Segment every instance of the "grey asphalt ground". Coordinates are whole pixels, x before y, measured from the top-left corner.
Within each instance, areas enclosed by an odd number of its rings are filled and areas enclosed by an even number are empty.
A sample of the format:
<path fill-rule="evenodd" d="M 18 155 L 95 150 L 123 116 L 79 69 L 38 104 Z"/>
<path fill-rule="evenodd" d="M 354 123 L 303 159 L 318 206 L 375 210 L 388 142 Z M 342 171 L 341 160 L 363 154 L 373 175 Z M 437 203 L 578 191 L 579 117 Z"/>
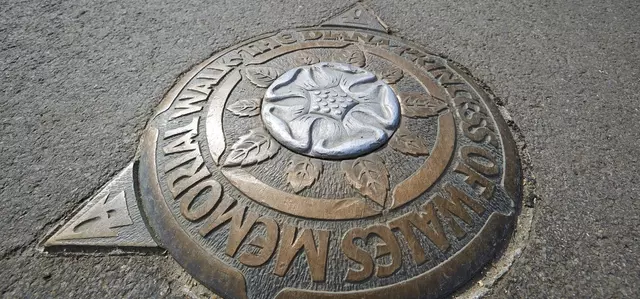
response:
<path fill-rule="evenodd" d="M 153 109 L 180 74 L 215 52 L 256 35 L 290 27 L 316 25 L 355 1 L 142 1 L 5 1 L 0 1 L 0 251 L 0 296 L 7 298 L 121 298 L 189 297 L 199 294 L 171 258 L 159 254 L 114 256 L 54 256 L 41 253 L 35 248 L 47 232 L 133 158 L 139 137 Z M 537 183 L 536 211 L 529 243 L 505 277 L 492 289 L 489 298 L 640 298 L 640 186 L 640 126 L 640 2 L 636 0 L 606 1 L 387 1 L 365 1 L 397 34 L 462 63 L 500 97 L 524 136 Z"/>

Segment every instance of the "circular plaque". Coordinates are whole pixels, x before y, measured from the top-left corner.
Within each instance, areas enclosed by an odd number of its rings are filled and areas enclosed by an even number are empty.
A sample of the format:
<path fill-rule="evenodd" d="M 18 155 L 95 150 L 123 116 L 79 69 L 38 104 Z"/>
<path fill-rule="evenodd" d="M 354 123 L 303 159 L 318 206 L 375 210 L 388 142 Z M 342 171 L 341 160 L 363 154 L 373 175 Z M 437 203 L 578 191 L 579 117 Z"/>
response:
<path fill-rule="evenodd" d="M 504 120 L 485 92 L 469 76 L 443 58 L 397 38 L 379 32 L 335 27 L 289 30 L 257 38 L 221 52 L 194 68 L 167 94 L 145 132 L 136 171 L 137 186 L 146 220 L 157 241 L 194 277 L 224 298 L 436 298 L 448 295 L 470 279 L 497 254 L 510 235 L 520 198 L 521 172 L 515 144 Z"/>

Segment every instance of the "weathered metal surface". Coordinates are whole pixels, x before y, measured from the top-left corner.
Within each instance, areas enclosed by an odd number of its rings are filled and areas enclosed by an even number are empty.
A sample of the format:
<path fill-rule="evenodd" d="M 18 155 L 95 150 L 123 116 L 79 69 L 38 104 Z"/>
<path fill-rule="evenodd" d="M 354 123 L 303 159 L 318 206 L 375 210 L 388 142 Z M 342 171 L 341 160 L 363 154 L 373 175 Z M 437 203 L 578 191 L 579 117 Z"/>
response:
<path fill-rule="evenodd" d="M 447 60 L 383 32 L 331 25 L 326 27 L 287 30 L 257 38 L 218 53 L 192 70 L 166 96 L 146 131 L 137 168 L 136 189 L 153 235 L 189 273 L 216 292 L 228 298 L 413 298 L 438 298 L 450 293 L 474 276 L 495 255 L 510 234 L 519 200 L 521 176 L 517 150 L 504 120 L 484 92 L 466 74 L 448 64 Z"/>
<path fill-rule="evenodd" d="M 438 298 L 451 293 L 479 272 L 495 255 L 510 235 L 521 196 L 521 172 L 516 146 L 496 106 L 473 80 L 445 59 L 386 33 L 386 26 L 359 4 L 317 28 L 293 29 L 262 36 L 220 52 L 190 71 L 167 93 L 145 131 L 137 158 L 43 244 L 48 249 L 78 246 L 162 246 L 194 277 L 224 298 Z"/>
<path fill-rule="evenodd" d="M 63 225 L 59 226 L 53 234 L 47 238 L 43 245 L 45 249 L 50 251 L 58 249 L 68 251 L 81 250 L 83 246 L 100 247 L 158 247 L 148 232 L 136 203 L 135 193 L 133 189 L 133 163 L 131 163 L 107 184 L 95 195 Z"/>

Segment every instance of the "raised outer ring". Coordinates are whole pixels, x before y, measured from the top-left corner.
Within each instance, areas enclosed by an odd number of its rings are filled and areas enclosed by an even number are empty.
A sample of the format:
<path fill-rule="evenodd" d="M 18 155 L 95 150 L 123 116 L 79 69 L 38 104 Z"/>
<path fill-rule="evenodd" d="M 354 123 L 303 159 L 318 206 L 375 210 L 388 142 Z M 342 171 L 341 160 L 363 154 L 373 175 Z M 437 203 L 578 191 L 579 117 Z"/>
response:
<path fill-rule="evenodd" d="M 216 293 L 228 298 L 247 298 L 245 279 L 240 271 L 225 264 L 202 248 L 181 228 L 166 204 L 161 192 L 155 168 L 155 146 L 157 142 L 157 130 L 152 123 L 154 118 L 168 109 L 177 95 L 193 77 L 207 65 L 229 51 L 251 42 L 273 35 L 267 33 L 222 51 L 205 61 L 189 72 L 170 90 L 157 108 L 152 121 L 145 131 L 138 160 L 134 168 L 135 186 L 142 210 L 153 237 L 163 247 L 169 251 L 175 260 L 195 278 Z M 477 273 L 494 255 L 483 255 L 478 261 L 475 250 L 484 248 L 495 253 L 500 245 L 510 232 L 516 215 L 504 215 L 493 213 L 478 234 L 458 253 L 436 267 L 422 274 L 399 283 L 383 287 L 351 292 L 326 292 L 322 293 L 306 290 L 287 288 L 278 293 L 277 298 L 325 298 L 329 295 L 339 298 L 381 298 L 396 297 L 397 295 L 422 297 L 431 296 L 443 296 L 463 284 L 473 276 L 468 273 Z M 454 66 L 448 65 L 450 69 L 465 80 L 475 90 L 491 113 L 500 137 L 504 156 L 502 185 L 511 199 L 518 200 L 521 196 L 522 183 L 519 159 L 515 142 L 511 137 L 507 123 L 502 117 L 497 107 L 487 104 L 490 100 L 484 91 L 467 75 Z M 459 263 L 465 261 L 475 261 L 468 267 L 450 267 L 449 263 Z M 465 279 L 457 280 L 449 279 L 462 271 Z M 480 236 L 490 233 L 495 228 L 493 238 L 485 239 Z M 436 290 L 429 288 L 431 282 L 441 283 Z M 448 280 L 439 280 L 443 277 L 449 277 Z M 413 44 L 402 40 L 408 46 Z M 370 33 L 380 35 L 379 31 Z"/>
<path fill-rule="evenodd" d="M 142 138 L 142 150 L 138 161 L 134 165 L 134 188 L 140 201 L 139 205 L 145 217 L 146 223 L 150 228 L 151 234 L 159 245 L 169 251 L 175 260 L 193 276 L 215 292 L 225 297 L 236 298 L 247 298 L 246 289 L 246 283 L 244 277 L 240 271 L 227 265 L 209 253 L 196 242 L 182 229 L 167 205 L 162 193 L 157 175 L 155 150 L 158 136 L 158 130 L 152 126 L 147 128 Z"/>

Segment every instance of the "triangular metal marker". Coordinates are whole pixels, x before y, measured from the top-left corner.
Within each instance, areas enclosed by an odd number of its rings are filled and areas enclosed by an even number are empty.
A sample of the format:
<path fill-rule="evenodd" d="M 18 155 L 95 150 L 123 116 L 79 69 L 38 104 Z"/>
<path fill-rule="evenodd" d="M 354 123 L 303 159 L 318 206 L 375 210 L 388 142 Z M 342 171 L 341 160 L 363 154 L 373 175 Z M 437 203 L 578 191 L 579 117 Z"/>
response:
<path fill-rule="evenodd" d="M 358 3 L 345 12 L 321 24 L 321 26 L 336 26 L 360 28 L 374 30 L 388 33 L 389 29 L 372 11 L 361 4 Z"/>
<path fill-rule="evenodd" d="M 137 206 L 133 184 L 133 163 L 131 163 L 108 183 L 96 194 L 68 221 L 58 228 L 56 232 L 43 243 L 45 250 L 55 248 L 71 248 L 84 246 L 99 247 L 158 247 L 149 233 Z"/>

